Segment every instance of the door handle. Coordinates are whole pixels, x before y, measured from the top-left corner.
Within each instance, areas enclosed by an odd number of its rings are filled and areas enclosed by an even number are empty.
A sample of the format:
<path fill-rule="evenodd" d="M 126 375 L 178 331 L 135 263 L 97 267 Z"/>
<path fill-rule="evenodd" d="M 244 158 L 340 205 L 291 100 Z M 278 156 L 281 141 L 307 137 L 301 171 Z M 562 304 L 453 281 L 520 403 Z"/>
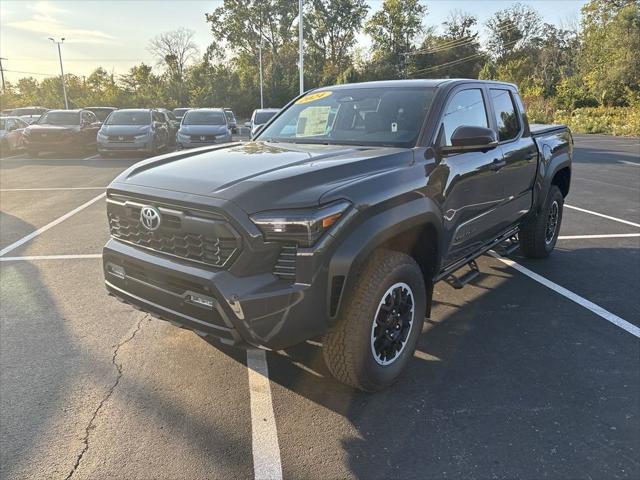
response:
<path fill-rule="evenodd" d="M 506 160 L 497 158 L 493 160 L 493 161 L 490 168 L 494 171 L 498 171 L 501 169 L 506 165 Z"/>

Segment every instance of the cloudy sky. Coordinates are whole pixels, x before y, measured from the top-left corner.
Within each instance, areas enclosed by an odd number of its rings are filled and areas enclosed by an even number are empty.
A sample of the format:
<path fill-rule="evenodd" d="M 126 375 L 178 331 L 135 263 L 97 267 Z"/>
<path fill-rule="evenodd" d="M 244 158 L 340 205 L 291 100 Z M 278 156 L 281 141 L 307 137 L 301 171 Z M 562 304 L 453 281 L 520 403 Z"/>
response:
<path fill-rule="evenodd" d="M 147 49 L 149 39 L 162 32 L 184 27 L 196 31 L 195 40 L 203 52 L 210 41 L 209 27 L 205 20 L 205 14 L 223 2 L 212 0 L 47 0 L 40 1 L 19 0 L 0 0 L 0 56 L 4 58 L 5 78 L 10 81 L 29 75 L 39 79 L 59 74 L 57 52 L 48 37 L 64 37 L 63 58 L 66 72 L 86 76 L 99 65 L 117 74 L 123 73 L 133 65 L 141 62 L 154 63 Z M 483 0 L 425 1 L 430 11 L 424 22 L 429 25 L 439 25 L 451 10 L 462 10 L 476 15 L 482 23 L 496 11 L 513 5 L 514 1 Z M 587 0 L 533 0 L 523 2 L 536 8 L 547 22 L 561 25 L 577 20 L 581 7 Z M 379 8 L 382 0 L 370 0 L 371 12 Z"/>

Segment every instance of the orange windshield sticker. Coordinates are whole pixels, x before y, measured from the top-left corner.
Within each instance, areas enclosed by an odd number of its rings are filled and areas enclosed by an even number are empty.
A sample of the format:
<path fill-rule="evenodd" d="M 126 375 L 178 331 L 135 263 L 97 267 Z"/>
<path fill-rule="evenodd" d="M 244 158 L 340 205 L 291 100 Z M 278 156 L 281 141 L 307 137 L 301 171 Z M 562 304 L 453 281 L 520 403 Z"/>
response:
<path fill-rule="evenodd" d="M 328 97 L 328 96 L 332 95 L 332 91 L 320 91 L 322 92 L 317 92 L 309 94 L 299 99 L 294 103 L 299 104 L 303 104 L 310 103 L 317 100 Z"/>

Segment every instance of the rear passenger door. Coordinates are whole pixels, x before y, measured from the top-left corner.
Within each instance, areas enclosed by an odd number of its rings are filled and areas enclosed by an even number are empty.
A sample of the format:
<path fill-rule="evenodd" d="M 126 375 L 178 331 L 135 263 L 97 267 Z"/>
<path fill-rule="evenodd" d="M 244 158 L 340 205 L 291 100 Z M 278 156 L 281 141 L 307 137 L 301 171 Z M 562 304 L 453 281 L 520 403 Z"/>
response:
<path fill-rule="evenodd" d="M 520 99 L 515 92 L 505 87 L 490 87 L 489 92 L 494 128 L 497 132 L 502 158 L 502 167 L 497 170 L 498 181 L 503 193 L 504 200 L 499 209 L 501 221 L 498 229 L 505 229 L 516 222 L 531 208 L 532 200 L 533 184 L 536 176 L 538 155 L 537 148 L 530 134 Z"/>
<path fill-rule="evenodd" d="M 495 232 L 496 222 L 495 210 L 502 200 L 502 193 L 496 184 L 495 163 L 500 161 L 502 154 L 497 147 L 484 152 L 477 151 L 442 155 L 433 171 L 429 176 L 429 186 L 443 194 L 441 200 L 445 240 L 449 246 L 445 259 L 445 264 L 449 264 L 473 252 L 489 240 Z M 437 143 L 441 145 L 451 145 L 451 135 L 461 125 L 491 128 L 490 111 L 487 106 L 487 91 L 481 87 L 470 88 L 466 86 L 455 90 L 450 94 L 441 116 Z"/>

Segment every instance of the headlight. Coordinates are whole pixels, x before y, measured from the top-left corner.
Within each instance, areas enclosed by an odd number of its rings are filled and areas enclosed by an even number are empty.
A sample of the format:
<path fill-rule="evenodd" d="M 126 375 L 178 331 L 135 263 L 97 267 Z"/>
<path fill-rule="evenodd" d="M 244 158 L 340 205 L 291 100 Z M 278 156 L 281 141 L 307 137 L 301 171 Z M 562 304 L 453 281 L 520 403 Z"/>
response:
<path fill-rule="evenodd" d="M 305 209 L 285 211 L 272 211 L 262 212 L 251 216 L 252 221 L 258 226 L 263 233 L 266 241 L 286 241 L 295 242 L 302 247 L 310 247 L 329 229 L 333 226 L 349 207 L 350 203 L 343 200 L 325 206 L 318 209 Z"/>
<path fill-rule="evenodd" d="M 134 136 L 134 139 L 138 139 L 137 140 L 146 138 L 148 137 L 150 132 L 144 132 L 146 133 L 139 134 Z"/>
<path fill-rule="evenodd" d="M 188 140 L 189 138 L 189 136 L 180 132 L 177 133 L 178 138 L 182 139 L 183 140 Z"/>

